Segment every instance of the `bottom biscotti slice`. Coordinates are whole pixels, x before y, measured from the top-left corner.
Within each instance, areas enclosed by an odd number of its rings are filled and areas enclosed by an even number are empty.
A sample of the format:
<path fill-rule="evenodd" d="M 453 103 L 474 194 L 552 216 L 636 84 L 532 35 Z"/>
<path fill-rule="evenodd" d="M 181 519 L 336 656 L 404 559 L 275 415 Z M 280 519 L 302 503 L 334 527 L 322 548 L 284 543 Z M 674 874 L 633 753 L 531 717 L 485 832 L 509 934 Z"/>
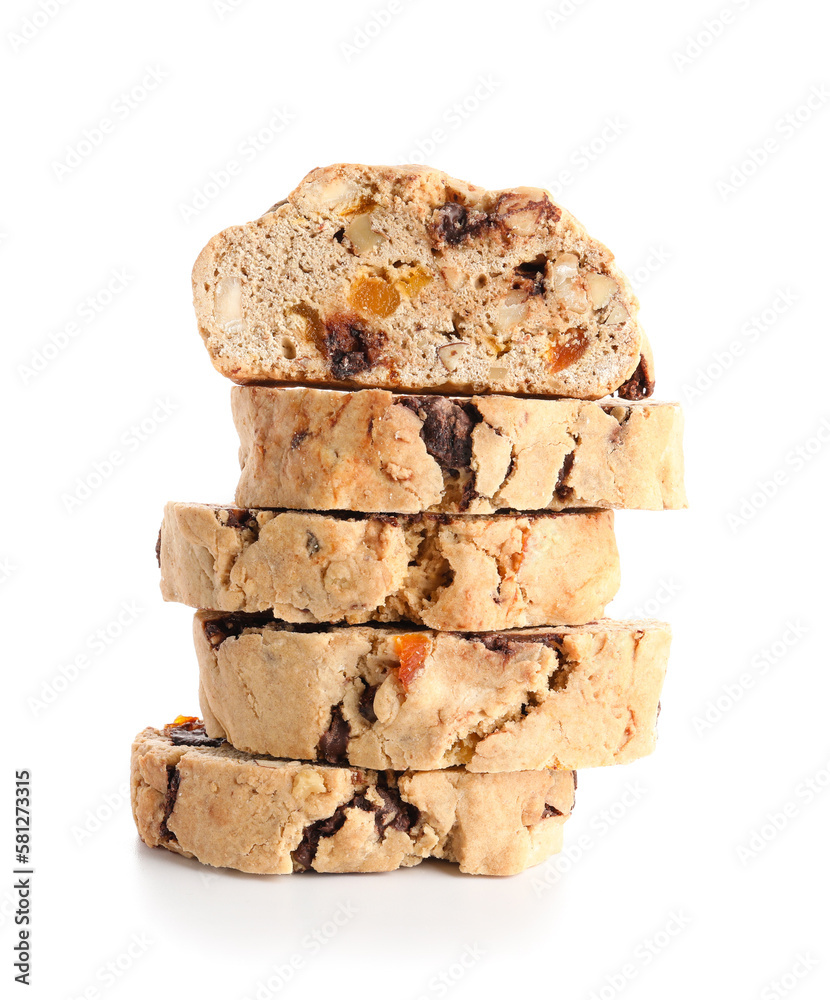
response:
<path fill-rule="evenodd" d="M 428 856 L 457 862 L 465 873 L 510 876 L 561 850 L 563 824 L 572 810 L 576 777 L 572 772 L 533 771 L 501 774 L 474 774 L 459 768 L 444 771 L 395 773 L 253 756 L 233 749 L 226 741 L 208 738 L 199 720 L 181 717 L 162 731 L 149 728 L 138 735 L 131 750 L 132 811 L 142 840 L 214 866 L 270 875 L 313 869 L 322 872 L 377 872 L 415 865 Z"/>
<path fill-rule="evenodd" d="M 474 772 L 511 772 L 550 767 L 568 770 L 628 762 L 653 751 L 659 701 L 670 645 L 670 626 L 657 622 L 601 621 L 582 626 L 524 629 L 482 633 L 457 633 L 372 626 L 290 626 L 270 616 L 200 612 L 195 616 L 194 635 L 200 667 L 200 696 L 207 732 L 249 752 L 378 768 L 429 770 L 461 765 Z"/>

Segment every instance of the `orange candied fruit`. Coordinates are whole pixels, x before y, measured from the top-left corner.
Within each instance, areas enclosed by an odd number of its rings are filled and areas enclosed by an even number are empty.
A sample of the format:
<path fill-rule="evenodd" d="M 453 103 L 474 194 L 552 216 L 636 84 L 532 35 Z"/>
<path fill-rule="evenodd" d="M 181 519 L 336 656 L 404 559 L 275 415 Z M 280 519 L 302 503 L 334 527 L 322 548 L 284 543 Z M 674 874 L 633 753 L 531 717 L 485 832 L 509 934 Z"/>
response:
<path fill-rule="evenodd" d="M 405 692 L 407 691 L 415 676 L 423 669 L 426 657 L 431 645 L 430 640 L 421 633 L 398 635 L 394 639 L 395 650 L 400 660 L 399 677 Z"/>
<path fill-rule="evenodd" d="M 432 281 L 432 277 L 421 267 L 413 267 L 409 271 L 402 274 L 396 283 L 411 299 L 416 295 Z"/>
<path fill-rule="evenodd" d="M 165 728 L 171 728 L 175 727 L 179 728 L 192 729 L 201 724 L 201 720 L 197 717 L 192 717 L 179 715 L 172 723 L 168 724 Z"/>
<path fill-rule="evenodd" d="M 401 303 L 401 296 L 396 288 L 380 277 L 362 275 L 352 284 L 349 294 L 349 302 L 356 309 L 361 312 L 384 318 L 393 314 Z"/>
<path fill-rule="evenodd" d="M 548 369 L 553 374 L 569 367 L 581 358 L 588 348 L 588 338 L 585 331 L 571 328 L 566 332 L 564 341 L 549 346 Z"/>

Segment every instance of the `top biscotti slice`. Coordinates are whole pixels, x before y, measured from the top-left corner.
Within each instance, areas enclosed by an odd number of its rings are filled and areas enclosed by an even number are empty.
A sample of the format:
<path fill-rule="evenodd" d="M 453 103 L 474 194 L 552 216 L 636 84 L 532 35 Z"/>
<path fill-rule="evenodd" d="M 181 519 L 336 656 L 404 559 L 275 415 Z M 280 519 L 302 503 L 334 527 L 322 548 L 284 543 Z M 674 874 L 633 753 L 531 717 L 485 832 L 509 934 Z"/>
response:
<path fill-rule="evenodd" d="M 682 443 L 683 418 L 679 405 L 671 403 L 531 399 L 497 394 L 465 398 L 434 395 L 404 396 L 373 388 L 351 392 L 320 389 L 237 386 L 232 391 L 233 413 L 241 444 L 239 456 L 242 470 L 234 501 L 242 508 L 272 507 L 392 513 L 451 513 L 486 514 L 503 509 L 526 511 L 590 508 L 676 509 L 685 507 Z"/>
<path fill-rule="evenodd" d="M 216 369 L 239 383 L 273 382 L 348 387 L 372 386 L 404 391 L 497 392 L 596 399 L 616 391 L 627 399 L 643 398 L 654 390 L 650 351 L 637 320 L 637 300 L 610 252 L 540 188 L 488 191 L 424 166 L 374 166 L 339 164 L 312 171 L 297 188 L 257 221 L 227 229 L 213 238 L 200 254 L 193 271 L 194 302 L 200 331 Z"/>

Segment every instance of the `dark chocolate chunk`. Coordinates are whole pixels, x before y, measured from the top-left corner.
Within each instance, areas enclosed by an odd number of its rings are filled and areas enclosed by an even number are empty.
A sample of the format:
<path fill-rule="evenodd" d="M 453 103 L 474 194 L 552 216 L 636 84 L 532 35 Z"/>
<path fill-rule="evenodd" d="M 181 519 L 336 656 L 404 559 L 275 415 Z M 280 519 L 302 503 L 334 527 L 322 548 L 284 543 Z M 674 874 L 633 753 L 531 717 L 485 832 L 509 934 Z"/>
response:
<path fill-rule="evenodd" d="M 306 535 L 306 548 L 309 556 L 312 556 L 319 552 L 321 547 L 318 539 L 312 532 L 307 530 Z"/>
<path fill-rule="evenodd" d="M 572 471 L 575 459 L 575 451 L 571 451 L 568 455 L 566 455 L 558 475 L 557 482 L 554 492 L 557 498 L 564 501 L 570 498 L 574 492 L 573 488 L 565 484 L 565 481 Z"/>
<path fill-rule="evenodd" d="M 332 837 L 345 823 L 346 819 L 345 806 L 339 806 L 332 816 L 317 821 L 305 827 L 301 841 L 297 848 L 292 853 L 292 860 L 299 865 L 302 872 L 310 869 L 316 854 L 320 838 Z"/>
<path fill-rule="evenodd" d="M 523 644 L 534 643 L 544 645 L 554 650 L 559 654 L 562 638 L 561 634 L 553 632 L 513 635 L 498 633 L 492 633 L 472 634 L 472 637 L 490 651 L 510 654 Z M 531 704 L 535 703 L 531 699 Z"/>
<path fill-rule="evenodd" d="M 167 765 L 167 788 L 163 804 L 163 814 L 160 826 L 160 835 L 166 840 L 177 841 L 176 834 L 169 830 L 167 825 L 176 802 L 180 781 L 180 774 L 176 765 Z"/>
<path fill-rule="evenodd" d="M 550 817 L 561 816 L 565 814 L 550 803 L 546 803 L 541 818 L 543 820 Z"/>
<path fill-rule="evenodd" d="M 171 741 L 174 746 L 205 747 L 216 747 L 225 742 L 223 738 L 214 738 L 208 737 L 203 723 L 198 719 L 179 725 L 172 724 L 164 727 L 164 733 Z"/>
<path fill-rule="evenodd" d="M 562 653 L 561 648 L 557 648 L 559 663 L 557 669 L 552 672 L 548 679 L 548 689 L 554 691 L 561 691 L 566 689 L 569 683 L 570 677 L 576 665 L 575 661 L 570 661 L 566 659 Z"/>
<path fill-rule="evenodd" d="M 376 829 L 379 839 L 383 840 L 387 829 L 391 828 L 399 831 L 408 832 L 417 823 L 419 815 L 417 808 L 403 801 L 397 789 L 388 786 L 380 782 L 373 788 L 382 801 L 381 805 L 371 802 L 366 794 L 358 794 L 349 805 L 365 811 L 374 812 Z"/>
<path fill-rule="evenodd" d="M 472 457 L 472 442 L 471 437 L 473 428 L 482 418 L 472 403 L 460 403 L 443 396 L 407 396 L 398 400 L 398 404 L 405 406 L 417 414 L 422 420 L 420 435 L 429 453 L 443 469 L 449 471 L 469 468 Z"/>
<path fill-rule="evenodd" d="M 362 717 L 372 724 L 378 720 L 373 705 L 377 687 L 370 686 L 366 686 L 360 696 L 359 703 L 359 711 Z"/>
<path fill-rule="evenodd" d="M 250 509 L 234 508 L 227 508 L 227 515 L 226 526 L 233 528 L 245 528 L 258 529 L 258 524 L 256 517 Z"/>
<path fill-rule="evenodd" d="M 324 343 L 332 373 L 337 380 L 347 380 L 374 367 L 379 358 L 386 336 L 382 331 L 375 331 L 365 328 L 358 318 L 339 315 L 325 320 L 325 332 Z"/>
<path fill-rule="evenodd" d="M 377 809 L 375 818 L 378 835 L 382 839 L 387 829 L 391 828 L 399 831 L 408 832 L 418 821 L 419 813 L 416 807 L 403 801 L 397 789 L 379 783 L 376 787 L 376 791 L 383 801 L 383 805 Z"/>
<path fill-rule="evenodd" d="M 509 192 L 502 193 L 488 213 L 454 202 L 447 202 L 436 209 L 428 226 L 428 234 L 435 245 L 458 245 L 469 239 L 485 235 L 493 235 L 508 243 L 515 239 L 515 233 L 507 221 L 513 214 L 534 211 L 538 225 L 558 221 L 562 211 L 545 196 L 537 201 L 527 201 Z"/>
<path fill-rule="evenodd" d="M 487 634 L 477 637 L 479 642 L 491 651 L 504 653 L 508 653 L 514 649 L 514 643 L 508 637 L 500 634 L 495 633 L 493 634 Z"/>
<path fill-rule="evenodd" d="M 541 253 L 532 261 L 523 263 L 514 268 L 515 279 L 513 283 L 513 288 L 524 290 L 529 296 L 545 294 L 545 271 L 548 259 Z"/>
<path fill-rule="evenodd" d="M 467 510 L 474 499 L 479 495 L 475 488 L 473 474 L 465 482 L 462 488 L 461 495 L 458 502 L 458 508 L 460 512 Z"/>
<path fill-rule="evenodd" d="M 236 612 L 203 621 L 203 629 L 206 637 L 213 648 L 217 647 L 228 638 L 240 636 L 246 628 L 257 628 L 262 627 L 274 621 L 273 615 L 267 612 L 251 613 Z"/>
<path fill-rule="evenodd" d="M 523 198 L 517 197 L 515 192 L 506 191 L 500 195 L 493 209 L 490 213 L 492 224 L 504 226 L 504 220 L 515 214 L 525 214 L 530 211 L 535 212 L 537 224 L 556 223 L 561 218 L 562 210 L 543 193 L 542 199 L 534 201 L 527 201 Z"/>
<path fill-rule="evenodd" d="M 454 202 L 448 202 L 436 209 L 429 227 L 429 233 L 434 242 L 455 245 L 459 244 L 468 238 L 476 236 L 491 223 L 487 214 L 473 210 Z"/>
<path fill-rule="evenodd" d="M 622 398 L 634 401 L 650 397 L 654 391 L 655 383 L 648 371 L 645 357 L 641 354 L 638 366 L 630 378 L 618 388 L 617 395 Z"/>
<path fill-rule="evenodd" d="M 388 828 L 408 833 L 417 823 L 420 815 L 418 809 L 412 805 L 403 801 L 397 789 L 391 788 L 381 782 L 373 787 L 383 802 L 380 805 L 369 800 L 367 792 L 357 793 L 349 802 L 338 807 L 331 817 L 312 823 L 304 829 L 301 842 L 292 853 L 292 859 L 302 872 L 311 869 L 317 851 L 320 839 L 330 837 L 339 831 L 346 822 L 347 810 L 354 809 L 374 813 L 376 831 L 379 839 L 383 839 Z"/>
<path fill-rule="evenodd" d="M 294 433 L 291 439 L 290 448 L 293 450 L 297 449 L 304 441 L 308 437 L 310 432 L 307 430 L 302 430 Z"/>
<path fill-rule="evenodd" d="M 346 762 L 346 754 L 350 733 L 350 724 L 343 719 L 341 706 L 337 705 L 332 709 L 330 725 L 326 732 L 321 737 L 317 746 L 318 760 L 333 764 L 341 764 Z"/>

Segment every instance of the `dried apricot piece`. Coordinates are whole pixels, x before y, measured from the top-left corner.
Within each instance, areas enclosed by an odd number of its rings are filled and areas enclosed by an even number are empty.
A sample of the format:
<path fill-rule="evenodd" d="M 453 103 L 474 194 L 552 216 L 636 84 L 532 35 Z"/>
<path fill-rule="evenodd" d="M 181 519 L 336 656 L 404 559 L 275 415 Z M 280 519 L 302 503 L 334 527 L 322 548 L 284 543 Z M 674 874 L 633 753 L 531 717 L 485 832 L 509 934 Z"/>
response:
<path fill-rule="evenodd" d="M 424 667 L 426 656 L 430 649 L 431 644 L 429 639 L 422 634 L 415 633 L 396 636 L 394 640 L 395 649 L 400 661 L 398 676 L 404 689 L 407 692 L 411 683 L 414 678 Z"/>
<path fill-rule="evenodd" d="M 407 272 L 401 275 L 396 282 L 397 286 L 403 289 L 404 292 L 410 299 L 416 295 L 432 281 L 432 277 L 427 271 L 420 267 L 413 267 Z"/>
<path fill-rule="evenodd" d="M 570 366 L 580 359 L 587 349 L 588 345 L 588 338 L 584 330 L 570 328 L 564 335 L 567 339 L 558 343 L 552 343 L 549 348 L 548 368 L 551 373 L 556 373 Z"/>
<path fill-rule="evenodd" d="M 349 294 L 349 301 L 352 306 L 359 311 L 381 317 L 387 317 L 393 314 L 400 304 L 401 296 L 397 289 L 381 277 L 360 275 L 351 286 Z"/>
<path fill-rule="evenodd" d="M 179 714 L 174 721 L 166 726 L 165 729 L 174 727 L 178 728 L 182 728 L 190 730 L 201 727 L 202 723 L 199 718 L 180 715 Z"/>

